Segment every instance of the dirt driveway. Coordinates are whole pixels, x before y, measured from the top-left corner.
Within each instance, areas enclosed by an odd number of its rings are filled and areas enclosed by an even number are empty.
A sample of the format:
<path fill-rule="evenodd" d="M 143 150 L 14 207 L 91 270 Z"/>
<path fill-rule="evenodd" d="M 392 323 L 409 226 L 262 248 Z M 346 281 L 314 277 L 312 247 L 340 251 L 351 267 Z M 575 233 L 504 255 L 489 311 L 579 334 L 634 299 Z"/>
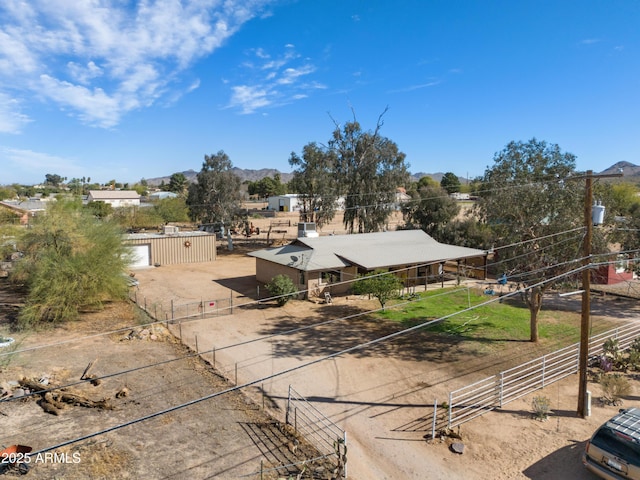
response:
<path fill-rule="evenodd" d="M 281 407 L 290 384 L 348 433 L 348 476 L 358 479 L 488 479 L 587 479 L 592 478 L 582 467 L 580 457 L 586 441 L 597 426 L 618 410 L 594 402 L 591 416 L 586 419 L 576 418 L 578 379 L 574 375 L 539 392 L 551 398 L 554 414 L 549 422 L 540 422 L 531 418 L 531 395 L 509 404 L 506 409 L 489 413 L 464 425 L 461 430 L 466 448 L 464 455 L 453 454 L 444 443 L 427 444 L 423 437 L 432 431 L 428 419 L 435 400 L 441 403 L 446 400 L 449 391 L 545 353 L 527 342 L 504 347 L 500 351 L 469 349 L 467 345 L 455 342 L 431 341 L 423 335 L 403 337 L 321 361 L 324 357 L 389 333 L 391 327 L 382 322 L 367 320 L 355 314 L 376 304 L 345 297 L 337 298 L 332 305 L 315 304 L 307 301 L 292 301 L 282 308 L 256 303 L 257 287 L 253 277 L 255 260 L 237 251 L 222 254 L 214 264 L 198 264 L 140 270 L 136 275 L 140 282 L 138 295 L 158 301 L 179 303 L 234 296 L 233 315 L 185 321 L 173 331 L 189 344 L 210 352 L 216 349 L 216 368 L 230 378 L 237 378 L 240 383 L 266 379 L 260 386 L 269 394 L 273 407 Z M 638 317 L 635 309 L 616 303 L 617 311 L 625 311 L 626 320 Z M 602 305 L 594 298 L 594 311 L 611 311 L 613 303 Z M 632 394 L 626 404 L 638 404 L 638 388 L 634 381 Z M 595 400 L 599 397 L 598 385 L 589 385 Z M 323 326 L 305 329 L 300 327 L 325 322 Z"/>

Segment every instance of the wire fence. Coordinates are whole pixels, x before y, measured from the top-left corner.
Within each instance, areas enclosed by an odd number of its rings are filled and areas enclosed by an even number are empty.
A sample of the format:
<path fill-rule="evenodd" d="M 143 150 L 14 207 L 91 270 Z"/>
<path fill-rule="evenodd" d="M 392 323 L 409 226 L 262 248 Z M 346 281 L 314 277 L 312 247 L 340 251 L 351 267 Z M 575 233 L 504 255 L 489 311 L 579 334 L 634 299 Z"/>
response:
<path fill-rule="evenodd" d="M 232 314 L 234 306 L 232 294 L 227 298 L 196 301 L 178 304 L 171 300 L 168 302 L 157 301 L 149 302 L 147 298 L 139 295 L 136 290 L 131 290 L 129 295 L 131 300 L 133 301 L 149 315 L 157 321 L 161 321 L 174 323 L 181 320 L 187 320 L 201 318 L 210 318 Z"/>
<path fill-rule="evenodd" d="M 575 373 L 579 371 L 579 354 L 580 344 L 575 344 L 474 383 L 449 393 L 448 415 L 438 417 L 437 404 L 434 408 L 434 418 L 440 418 L 440 426 L 451 429 L 528 394 Z M 640 337 L 640 324 L 632 323 L 591 337 L 589 341 L 589 360 L 591 361 L 602 353 L 604 344 L 607 340 L 617 340 L 620 351 L 628 349 L 636 338 Z M 434 426 L 434 435 L 437 426 Z"/>

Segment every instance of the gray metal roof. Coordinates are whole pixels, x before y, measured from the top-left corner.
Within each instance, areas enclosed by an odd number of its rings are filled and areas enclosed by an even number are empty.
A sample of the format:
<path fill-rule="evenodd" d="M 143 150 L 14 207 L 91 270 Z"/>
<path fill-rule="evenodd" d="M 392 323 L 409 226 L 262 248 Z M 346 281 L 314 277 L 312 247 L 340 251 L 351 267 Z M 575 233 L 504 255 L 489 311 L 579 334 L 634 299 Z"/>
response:
<path fill-rule="evenodd" d="M 140 195 L 136 191 L 128 190 L 89 190 L 89 197 L 95 199 L 107 199 L 111 200 L 118 199 L 139 199 Z"/>
<path fill-rule="evenodd" d="M 367 270 L 399 266 L 435 263 L 442 261 L 485 256 L 486 252 L 482 250 L 443 244 L 438 242 L 421 230 L 401 230 L 386 232 L 332 236 L 323 236 L 315 238 L 299 238 L 289 245 L 249 253 L 250 256 L 307 271 L 336 269 L 351 265 L 356 265 Z"/>
<path fill-rule="evenodd" d="M 30 200 L 21 201 L 7 200 L 0 202 L 6 206 L 14 210 L 26 212 L 30 212 L 45 211 L 49 202 L 43 200 L 37 199 L 28 199 Z"/>

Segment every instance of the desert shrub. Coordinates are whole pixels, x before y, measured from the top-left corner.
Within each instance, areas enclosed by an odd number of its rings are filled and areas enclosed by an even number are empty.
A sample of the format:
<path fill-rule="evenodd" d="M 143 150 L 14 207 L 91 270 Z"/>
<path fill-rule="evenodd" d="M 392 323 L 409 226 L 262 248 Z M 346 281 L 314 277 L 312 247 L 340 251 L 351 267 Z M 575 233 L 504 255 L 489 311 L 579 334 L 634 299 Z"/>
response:
<path fill-rule="evenodd" d="M 607 375 L 603 375 L 600 380 L 600 384 L 602 388 L 603 395 L 602 399 L 606 404 L 613 405 L 621 405 L 621 397 L 629 394 L 631 389 L 629 381 L 625 376 L 618 374 L 609 374 Z"/>
<path fill-rule="evenodd" d="M 271 282 L 265 285 L 272 296 L 277 297 L 276 301 L 279 306 L 285 305 L 289 300 L 295 296 L 297 290 L 291 278 L 285 275 L 280 274 L 272 278 Z"/>
<path fill-rule="evenodd" d="M 540 395 L 533 398 L 532 403 L 532 407 L 534 414 L 535 418 L 542 421 L 546 420 L 550 414 L 551 410 L 551 403 L 550 398 Z"/>

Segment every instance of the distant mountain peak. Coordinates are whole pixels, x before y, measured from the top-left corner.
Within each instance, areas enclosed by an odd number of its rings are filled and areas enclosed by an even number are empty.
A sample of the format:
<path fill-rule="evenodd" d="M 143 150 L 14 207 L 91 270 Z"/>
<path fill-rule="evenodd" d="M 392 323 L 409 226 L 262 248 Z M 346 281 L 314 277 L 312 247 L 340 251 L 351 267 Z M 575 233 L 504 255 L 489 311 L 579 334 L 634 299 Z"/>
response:
<path fill-rule="evenodd" d="M 636 176 L 640 175 L 640 166 L 639 166 L 627 161 L 619 161 L 600 173 L 603 174 L 608 174 L 623 173 L 624 177 Z"/>

